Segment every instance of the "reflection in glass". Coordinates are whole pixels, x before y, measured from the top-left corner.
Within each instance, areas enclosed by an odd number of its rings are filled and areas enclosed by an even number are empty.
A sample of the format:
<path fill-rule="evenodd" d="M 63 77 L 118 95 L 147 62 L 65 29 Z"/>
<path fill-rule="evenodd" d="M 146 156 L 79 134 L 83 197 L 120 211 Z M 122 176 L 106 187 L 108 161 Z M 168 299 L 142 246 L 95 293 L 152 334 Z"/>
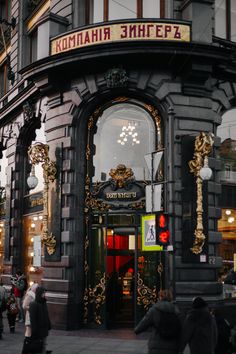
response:
<path fill-rule="evenodd" d="M 134 104 L 126 103 L 122 103 L 113 105 L 104 111 L 103 115 L 99 119 L 97 123 L 97 132 L 94 137 L 94 143 L 96 147 L 96 154 L 94 158 L 95 174 L 92 181 L 105 181 L 110 178 L 109 173 L 110 169 L 116 167 L 120 164 L 123 164 L 132 169 L 136 180 L 143 180 L 148 179 L 149 174 L 144 157 L 144 155 L 155 150 L 156 143 L 155 134 L 155 125 L 149 113 L 139 106 Z"/>
<path fill-rule="evenodd" d="M 221 159 L 221 169 L 220 178 L 222 182 L 232 183 L 236 183 L 236 121 L 235 123 L 236 110 L 232 110 L 223 115 L 221 127 L 218 127 L 217 133 L 221 138 L 221 145 L 219 149 L 219 156 Z"/>
<path fill-rule="evenodd" d="M 109 0 L 109 7 L 108 5 L 109 10 L 109 14 L 108 19 L 111 20 L 121 19 L 136 18 L 136 0 L 128 0 L 130 1 L 125 0 L 121 0 L 117 1 Z"/>
<path fill-rule="evenodd" d="M 221 163 L 220 179 L 222 186 L 222 192 L 220 196 L 220 204 L 222 208 L 222 214 L 221 219 L 218 220 L 218 230 L 222 235 L 222 242 L 219 246 L 219 256 L 222 256 L 223 266 L 219 272 L 219 281 L 223 280 L 226 274 L 234 265 L 234 255 L 236 252 L 236 179 L 236 123 L 235 119 L 236 115 L 236 108 L 225 113 L 222 118 L 222 123 L 217 130 L 217 134 L 221 139 L 221 144 L 218 153 L 218 157 L 220 157 Z"/>

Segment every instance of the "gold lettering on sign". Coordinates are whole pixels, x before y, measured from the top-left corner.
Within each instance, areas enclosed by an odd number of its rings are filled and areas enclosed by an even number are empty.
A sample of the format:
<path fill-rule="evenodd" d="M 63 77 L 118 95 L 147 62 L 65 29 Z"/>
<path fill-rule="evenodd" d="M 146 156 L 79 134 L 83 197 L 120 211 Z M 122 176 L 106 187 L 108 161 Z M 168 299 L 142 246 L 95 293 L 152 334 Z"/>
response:
<path fill-rule="evenodd" d="M 39 205 L 43 205 L 43 198 L 38 198 L 36 199 L 32 199 L 28 202 L 30 202 L 30 207 L 34 207 Z"/>
<path fill-rule="evenodd" d="M 73 32 L 69 34 L 55 38 L 51 42 L 51 55 L 53 55 L 82 47 L 100 44 L 134 40 L 164 40 L 173 41 L 190 42 L 190 26 L 186 24 L 145 22 L 139 23 L 130 23 L 114 24 L 95 27 Z"/>
<path fill-rule="evenodd" d="M 111 193 L 106 193 L 106 198 L 109 199 L 133 199 L 137 197 L 137 193 L 135 192 L 109 192 Z"/>

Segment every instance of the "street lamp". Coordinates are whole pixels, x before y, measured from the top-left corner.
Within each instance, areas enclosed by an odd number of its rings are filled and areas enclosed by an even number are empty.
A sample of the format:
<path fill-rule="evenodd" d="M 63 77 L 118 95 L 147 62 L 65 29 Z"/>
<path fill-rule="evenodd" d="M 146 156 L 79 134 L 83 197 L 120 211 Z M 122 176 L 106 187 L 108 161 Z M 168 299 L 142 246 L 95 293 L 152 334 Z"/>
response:
<path fill-rule="evenodd" d="M 205 236 L 203 230 L 203 195 L 202 190 L 203 180 L 209 180 L 212 174 L 212 170 L 208 166 L 208 156 L 212 150 L 213 142 L 213 135 L 204 133 L 205 132 L 200 132 L 200 134 L 195 138 L 194 153 L 193 159 L 189 163 L 190 172 L 193 173 L 196 178 L 197 192 L 197 205 L 196 209 L 197 217 L 197 223 L 196 228 L 194 233 L 195 237 L 194 243 L 191 251 L 195 254 L 201 254 L 205 241 Z"/>
<path fill-rule="evenodd" d="M 36 166 L 32 165 L 30 176 L 27 179 L 27 183 L 29 188 L 32 189 L 36 188 L 38 184 L 38 179 L 35 175 L 35 167 Z"/>
<path fill-rule="evenodd" d="M 212 175 L 212 171 L 210 167 L 208 165 L 208 158 L 206 155 L 204 159 L 204 164 L 202 168 L 200 169 L 199 173 L 202 180 L 210 180 L 210 179 Z"/>

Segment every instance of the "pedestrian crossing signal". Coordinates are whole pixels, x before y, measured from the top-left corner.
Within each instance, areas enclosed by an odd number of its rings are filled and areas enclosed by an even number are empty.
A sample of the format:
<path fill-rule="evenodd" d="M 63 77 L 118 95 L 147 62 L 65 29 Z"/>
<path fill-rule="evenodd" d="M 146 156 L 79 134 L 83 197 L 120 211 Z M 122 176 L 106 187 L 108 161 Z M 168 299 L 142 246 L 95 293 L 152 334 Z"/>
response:
<path fill-rule="evenodd" d="M 168 245 L 169 243 L 170 237 L 170 233 L 168 225 L 168 214 L 164 212 L 159 212 L 161 213 L 157 213 L 156 221 L 157 231 L 156 229 L 157 236 L 157 240 L 160 245 Z"/>

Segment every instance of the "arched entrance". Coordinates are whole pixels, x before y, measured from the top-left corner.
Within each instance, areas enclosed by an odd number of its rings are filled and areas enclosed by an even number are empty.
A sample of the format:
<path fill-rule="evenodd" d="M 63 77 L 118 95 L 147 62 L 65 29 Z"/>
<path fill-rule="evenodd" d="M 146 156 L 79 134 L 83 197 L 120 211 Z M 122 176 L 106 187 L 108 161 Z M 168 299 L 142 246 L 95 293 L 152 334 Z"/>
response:
<path fill-rule="evenodd" d="M 144 313 L 151 302 L 155 301 L 162 279 L 157 270 L 158 264 L 162 264 L 161 252 L 143 252 L 141 248 L 141 215 L 145 214 L 145 187 L 150 179 L 144 156 L 162 146 L 162 133 L 160 119 L 157 110 L 152 107 L 133 100 L 118 98 L 99 110 L 90 118 L 88 128 L 87 163 L 87 172 L 85 193 L 86 217 L 85 264 L 85 293 L 84 297 L 85 311 L 85 322 L 95 322 L 108 328 L 123 326 L 133 326 Z M 156 180 L 160 180 L 163 176 L 162 165 L 156 174 Z M 92 156 L 91 151 L 96 153 Z"/>

